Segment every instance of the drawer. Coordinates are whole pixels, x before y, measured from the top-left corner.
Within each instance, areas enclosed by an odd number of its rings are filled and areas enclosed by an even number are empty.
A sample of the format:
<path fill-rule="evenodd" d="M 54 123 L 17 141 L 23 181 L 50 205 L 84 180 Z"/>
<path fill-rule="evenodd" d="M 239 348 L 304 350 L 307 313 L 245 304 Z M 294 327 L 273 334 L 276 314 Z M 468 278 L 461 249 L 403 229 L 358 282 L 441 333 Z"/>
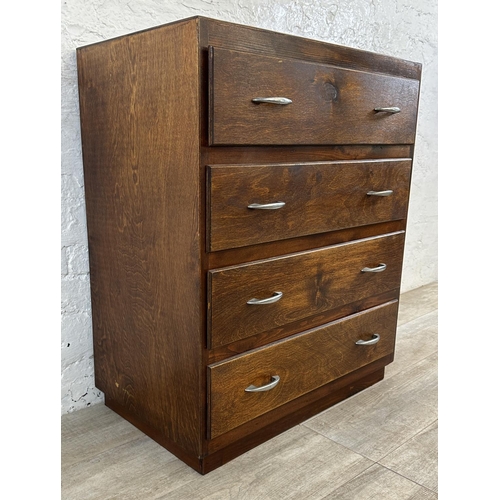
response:
<path fill-rule="evenodd" d="M 209 145 L 216 145 L 390 144 L 414 144 L 419 88 L 419 80 L 340 68 L 335 66 L 211 47 L 209 51 Z M 255 103 L 254 98 L 283 97 L 292 102 L 286 104 Z M 374 111 L 379 108 L 399 108 L 400 112 Z"/>
<path fill-rule="evenodd" d="M 327 324 L 266 347 L 258 349 L 208 367 L 210 392 L 210 436 L 213 438 L 234 428 L 285 403 L 383 357 L 393 353 L 396 333 L 398 302 L 394 301 L 383 305 Z M 279 376 L 279 381 L 273 388 L 260 392 L 248 392 L 245 390 L 251 386 L 260 388 L 276 381 Z M 356 342 L 371 340 L 375 343 L 361 345 Z"/>
<path fill-rule="evenodd" d="M 228 165 L 209 166 L 207 174 L 208 189 L 207 226 L 207 246 L 209 251 L 215 251 L 364 225 L 406 218 L 410 182 L 411 160 L 379 160 L 320 162 L 312 163 L 232 166 Z M 390 194 L 387 196 L 379 196 L 375 194 Z M 269 206 L 278 208 L 268 210 Z"/>
<path fill-rule="evenodd" d="M 212 270 L 208 274 L 208 343 L 211 348 L 230 343 L 257 334 L 381 293 L 399 288 L 401 275 L 404 243 L 404 231 L 390 234 L 254 262 L 247 264 Z M 379 272 L 362 271 L 365 267 Z"/>

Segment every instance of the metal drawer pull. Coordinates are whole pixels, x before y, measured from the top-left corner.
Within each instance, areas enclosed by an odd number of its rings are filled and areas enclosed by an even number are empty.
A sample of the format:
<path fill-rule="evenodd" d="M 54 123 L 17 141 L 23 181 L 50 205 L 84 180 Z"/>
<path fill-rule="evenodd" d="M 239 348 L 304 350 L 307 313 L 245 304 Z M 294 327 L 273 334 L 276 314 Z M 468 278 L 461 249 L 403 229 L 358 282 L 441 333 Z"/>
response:
<path fill-rule="evenodd" d="M 385 190 L 381 191 L 371 191 L 367 192 L 367 195 L 372 196 L 377 196 L 384 197 L 389 196 L 393 194 L 393 190 Z"/>
<path fill-rule="evenodd" d="M 379 112 L 394 113 L 392 114 L 398 113 L 402 110 L 398 107 L 376 107 L 378 108 L 374 108 L 374 111 L 378 113 Z"/>
<path fill-rule="evenodd" d="M 382 263 L 378 266 L 373 268 L 367 267 L 364 268 L 360 271 L 363 272 L 370 272 L 374 273 L 383 272 L 387 267 L 388 266 L 384 263 Z"/>
<path fill-rule="evenodd" d="M 259 97 L 251 99 L 253 100 L 251 101 L 258 104 L 261 103 L 265 103 L 281 105 L 287 105 L 292 103 L 292 100 L 285 97 Z"/>
<path fill-rule="evenodd" d="M 356 341 L 356 345 L 373 345 L 379 342 L 380 338 L 380 335 L 378 334 L 373 334 L 372 339 L 367 341 L 361 340 Z"/>
<path fill-rule="evenodd" d="M 280 379 L 279 375 L 275 375 L 271 377 L 271 382 L 265 385 L 258 387 L 257 387 L 253 385 L 248 386 L 245 390 L 245 392 L 263 392 L 268 391 L 274 388 L 279 383 Z"/>
<path fill-rule="evenodd" d="M 247 304 L 252 305 L 262 305 L 274 303 L 278 301 L 282 298 L 283 294 L 282 292 L 278 291 L 273 293 L 273 296 L 270 297 L 265 299 L 259 299 L 253 298 L 248 301 L 247 300 Z"/>
<path fill-rule="evenodd" d="M 272 210 L 275 210 L 281 208 L 285 205 L 285 202 L 280 201 L 278 202 L 263 204 L 255 203 L 248 205 L 248 208 L 251 209 Z"/>

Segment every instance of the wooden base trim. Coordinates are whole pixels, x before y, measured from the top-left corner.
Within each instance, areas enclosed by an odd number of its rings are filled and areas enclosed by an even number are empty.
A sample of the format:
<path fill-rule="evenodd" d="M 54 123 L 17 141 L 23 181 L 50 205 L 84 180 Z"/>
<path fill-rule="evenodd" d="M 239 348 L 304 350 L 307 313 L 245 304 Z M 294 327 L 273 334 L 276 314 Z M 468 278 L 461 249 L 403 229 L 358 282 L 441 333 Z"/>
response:
<path fill-rule="evenodd" d="M 193 469 L 202 474 L 206 474 L 255 447 L 302 422 L 316 415 L 320 412 L 382 380 L 384 376 L 385 366 L 393 361 L 393 353 L 373 363 L 353 372 L 288 403 L 277 409 L 253 420 L 213 440 L 208 443 L 208 455 L 199 457 L 187 452 L 157 430 L 139 420 L 120 404 L 110 398 L 105 397 L 105 405 L 129 422 Z"/>
<path fill-rule="evenodd" d="M 190 454 L 176 444 L 165 436 L 159 431 L 149 426 L 143 422 L 137 419 L 127 411 L 127 409 L 115 401 L 105 396 L 105 405 L 118 414 L 148 436 L 196 471 L 202 474 L 202 460 L 197 456 Z"/>

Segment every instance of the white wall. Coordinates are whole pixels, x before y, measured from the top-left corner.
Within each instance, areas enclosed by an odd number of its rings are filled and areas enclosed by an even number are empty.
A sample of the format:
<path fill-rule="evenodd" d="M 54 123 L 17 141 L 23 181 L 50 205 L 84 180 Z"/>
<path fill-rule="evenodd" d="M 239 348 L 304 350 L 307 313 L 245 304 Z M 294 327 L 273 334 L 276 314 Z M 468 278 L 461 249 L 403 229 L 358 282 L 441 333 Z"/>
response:
<path fill-rule="evenodd" d="M 423 63 L 423 76 L 407 239 L 403 276 L 403 292 L 437 280 L 437 0 L 152 0 L 67 0 L 62 2 L 62 267 L 62 414 L 102 401 L 103 395 L 94 387 L 88 262 L 76 66 L 76 47 L 195 15 L 201 15 L 307 37 L 399 57 Z"/>

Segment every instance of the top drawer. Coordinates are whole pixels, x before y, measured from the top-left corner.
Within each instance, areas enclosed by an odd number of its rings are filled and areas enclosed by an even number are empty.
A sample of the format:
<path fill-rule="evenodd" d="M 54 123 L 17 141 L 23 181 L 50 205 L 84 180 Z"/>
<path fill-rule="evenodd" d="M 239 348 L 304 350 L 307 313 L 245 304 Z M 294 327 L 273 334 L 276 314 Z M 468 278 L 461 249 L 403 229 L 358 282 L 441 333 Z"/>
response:
<path fill-rule="evenodd" d="M 209 145 L 282 145 L 363 144 L 414 144 L 419 86 L 418 80 L 345 69 L 334 66 L 210 47 L 209 76 L 210 93 L 209 126 Z M 291 101 L 287 104 L 257 103 L 252 99 L 283 97 Z M 386 111 L 375 111 L 380 108 L 390 108 Z"/>

